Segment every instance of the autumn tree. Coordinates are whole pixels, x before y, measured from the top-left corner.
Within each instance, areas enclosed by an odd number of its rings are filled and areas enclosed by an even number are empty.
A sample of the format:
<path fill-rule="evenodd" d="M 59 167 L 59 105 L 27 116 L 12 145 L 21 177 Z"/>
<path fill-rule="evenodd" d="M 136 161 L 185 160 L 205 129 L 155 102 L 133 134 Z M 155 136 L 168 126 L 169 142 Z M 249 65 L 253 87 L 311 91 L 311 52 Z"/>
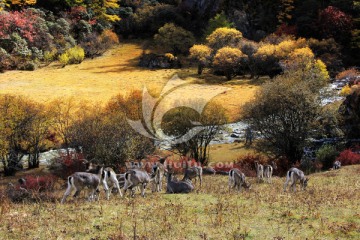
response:
<path fill-rule="evenodd" d="M 199 44 L 201 45 L 194 45 L 194 46 L 190 48 L 189 53 L 190 51 L 190 57 L 194 59 L 198 62 L 198 73 L 200 76 L 202 72 L 204 67 L 206 67 L 209 63 L 211 59 L 212 49 L 205 45 Z"/>
<path fill-rule="evenodd" d="M 49 140 L 51 130 L 52 120 L 50 116 L 50 110 L 45 106 L 36 102 L 34 105 L 33 114 L 34 114 L 30 125 L 29 124 L 28 135 L 24 142 L 24 145 L 28 154 L 28 168 L 38 168 L 40 164 L 40 153 L 46 150 L 48 147 L 54 145 L 50 138 Z"/>
<path fill-rule="evenodd" d="M 277 50 L 276 45 L 272 44 L 263 44 L 256 50 L 258 51 L 254 54 L 253 61 L 253 74 L 251 74 L 258 77 L 261 75 L 268 75 L 271 77 L 273 77 L 281 72 L 281 68 L 279 64 L 279 60 L 278 55 L 275 54 L 276 50 Z"/>
<path fill-rule="evenodd" d="M 335 77 L 336 73 L 340 72 L 343 67 L 343 62 L 342 58 L 343 58 L 341 51 L 341 47 L 339 43 L 338 43 L 332 38 L 319 40 L 311 38 L 307 40 L 308 45 L 311 50 L 312 50 L 316 57 L 325 63 L 327 67 L 330 74 L 331 75 Z"/>
<path fill-rule="evenodd" d="M 234 26 L 234 24 L 227 19 L 227 17 L 224 12 L 223 12 L 216 14 L 214 17 L 209 20 L 207 28 L 205 30 L 205 37 L 209 36 L 212 33 L 217 29 L 220 28 L 233 28 Z"/>
<path fill-rule="evenodd" d="M 115 14 L 114 10 L 118 9 L 120 7 L 117 0 L 95 0 L 91 1 L 83 0 L 66 0 L 66 3 L 71 7 L 84 6 L 89 9 L 94 13 L 96 19 L 99 20 L 111 22 L 115 22 L 120 20 L 120 17 Z"/>
<path fill-rule="evenodd" d="M 239 49 L 235 48 L 228 47 L 224 47 L 224 48 L 219 49 L 216 54 L 213 61 L 213 64 L 215 71 L 219 71 L 223 72 L 227 79 L 227 80 L 231 80 L 234 75 L 236 74 L 240 67 L 242 63 L 242 62 L 246 61 L 246 55 L 242 53 Z"/>
<path fill-rule="evenodd" d="M 57 138 L 59 138 L 62 145 L 66 149 L 70 147 L 71 139 L 70 127 L 76 119 L 77 113 L 79 106 L 77 102 L 76 102 L 74 98 L 67 98 L 63 99 L 57 99 L 51 102 L 50 102 L 49 106 L 51 106 L 51 113 L 50 113 L 52 121 L 52 129 L 55 133 Z"/>
<path fill-rule="evenodd" d="M 127 122 L 127 117 L 124 112 L 123 104 L 130 104 L 125 108 L 130 110 L 133 102 L 128 98 L 120 95 L 110 101 L 107 106 L 103 107 L 87 105 L 82 105 L 77 114 L 78 117 L 72 122 L 68 129 L 70 142 L 70 146 L 76 147 L 81 146 L 85 157 L 90 160 L 93 160 L 108 165 L 122 165 L 126 160 L 133 159 L 139 160 L 152 153 L 155 148 L 152 140 L 141 135 L 133 130 Z M 131 116 L 137 117 L 136 109 Z"/>
<path fill-rule="evenodd" d="M 313 92 L 318 92 L 328 81 L 330 77 L 325 64 L 321 60 L 315 59 L 315 56 L 311 49 L 307 47 L 303 47 L 305 48 L 300 48 L 296 49 L 288 55 L 285 61 L 282 62 L 282 66 L 285 73 L 290 73 L 294 75 L 298 75 L 301 80 L 307 81 Z"/>
<path fill-rule="evenodd" d="M 319 12 L 319 25 L 321 34 L 323 38 L 333 38 L 337 40 L 344 40 L 344 38 L 348 38 L 352 28 L 352 21 L 351 17 L 337 8 L 332 6 L 330 6 L 325 9 Z"/>
<path fill-rule="evenodd" d="M 277 18 L 280 24 L 289 22 L 292 18 L 292 12 L 294 8 L 294 0 L 280 0 L 280 2 L 279 6 L 281 9 L 278 13 Z"/>
<path fill-rule="evenodd" d="M 242 33 L 234 28 L 230 28 L 222 27 L 223 28 L 218 28 L 209 35 L 206 39 L 208 43 L 209 47 L 210 47 L 215 50 L 217 50 L 226 46 L 231 47 L 236 47 L 239 43 L 242 38 Z"/>
<path fill-rule="evenodd" d="M 172 146 L 180 155 L 192 158 L 203 165 L 207 165 L 209 162 L 209 144 L 215 137 L 223 127 L 222 127 L 227 121 L 227 119 L 224 108 L 219 105 L 211 102 L 204 110 L 202 114 L 200 114 L 191 108 L 181 107 L 172 109 L 164 115 L 162 126 L 164 132 L 168 135 L 177 137 L 182 136 L 193 129 L 194 125 L 193 122 L 198 122 L 202 124 L 203 129 L 194 136 L 185 142 L 174 144 Z"/>
<path fill-rule="evenodd" d="M 166 23 L 163 27 L 159 28 L 158 33 L 159 34 L 155 34 L 154 39 L 157 45 L 162 47 L 164 51 L 170 51 L 176 54 L 183 53 L 187 53 L 190 47 L 194 44 L 195 40 L 195 39 L 192 33 L 172 23 Z"/>
<path fill-rule="evenodd" d="M 44 106 L 25 99 L 21 97 L 17 97 L 9 95 L 5 95 L 0 98 L 0 158 L 4 168 L 5 175 L 13 175 L 21 166 L 21 162 L 24 158 L 25 155 L 29 155 L 29 167 L 31 168 L 39 166 L 39 155 L 45 148 L 47 134 L 49 127 L 49 119 L 47 116 Z"/>
<path fill-rule="evenodd" d="M 258 132 L 262 137 L 255 143 L 258 150 L 279 157 L 283 157 L 287 159 L 292 163 L 300 160 L 303 153 L 303 148 L 308 137 L 311 136 L 312 125 L 318 115 L 320 107 L 319 101 L 317 95 L 313 93 L 308 85 L 305 81 L 301 81 L 295 77 L 287 75 L 277 77 L 274 81 L 264 84 L 258 92 L 254 100 L 245 104 L 243 108 L 243 115 L 244 121 L 248 123 L 253 131 Z"/>
<path fill-rule="evenodd" d="M 340 123 L 343 130 L 345 134 L 348 139 L 359 139 L 360 137 L 360 89 L 358 88 L 354 88 L 352 92 L 348 95 L 339 108 L 340 118 Z"/>
<path fill-rule="evenodd" d="M 4 0 L 4 2 L 6 2 L 8 6 L 16 9 L 19 9 L 26 6 L 32 6 L 36 4 L 37 2 L 37 0 Z"/>

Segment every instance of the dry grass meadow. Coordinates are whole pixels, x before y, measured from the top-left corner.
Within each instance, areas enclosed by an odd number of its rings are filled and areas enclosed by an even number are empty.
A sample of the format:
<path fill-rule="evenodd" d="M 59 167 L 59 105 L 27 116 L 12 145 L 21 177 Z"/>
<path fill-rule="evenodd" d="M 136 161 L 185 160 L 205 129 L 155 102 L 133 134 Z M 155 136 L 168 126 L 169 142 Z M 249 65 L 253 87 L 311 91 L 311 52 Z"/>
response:
<path fill-rule="evenodd" d="M 55 194 L 57 201 L 51 203 L 47 202 L 23 203 L 14 204 L 3 198 L 1 202 L 0 233 L 1 239 L 123 239 L 360 239 L 360 207 L 359 203 L 360 195 L 360 165 L 345 167 L 339 170 L 312 174 L 307 191 L 299 191 L 295 193 L 284 193 L 282 189 L 284 178 L 275 177 L 273 184 L 257 183 L 251 177 L 252 189 L 238 193 L 233 191 L 229 193 L 227 186 L 227 176 L 205 176 L 203 187 L 196 186 L 196 191 L 187 195 L 174 195 L 162 193 L 151 193 L 148 189 L 146 198 L 140 197 L 139 193 L 133 198 L 121 198 L 117 195 L 113 195 L 109 201 L 102 197 L 98 202 L 87 202 L 84 195 L 75 200 L 69 197 L 67 202 L 63 205 L 58 203 L 64 191 L 64 182 L 60 181 Z M 2 189 L 10 179 L 1 179 Z"/>
<path fill-rule="evenodd" d="M 195 68 L 150 70 L 137 67 L 138 60 L 141 55 L 142 51 L 141 45 L 137 43 L 125 43 L 107 52 L 103 56 L 93 59 L 88 59 L 77 65 L 70 65 L 63 68 L 58 64 L 54 63 L 46 67 L 31 72 L 27 71 L 10 71 L 0 74 L 0 94 L 8 94 L 23 95 L 40 102 L 48 102 L 55 99 L 74 98 L 78 101 L 86 101 L 94 103 L 100 102 L 105 103 L 113 96 L 120 94 L 126 94 L 134 90 L 142 90 L 145 85 L 154 96 L 159 95 L 162 89 L 168 81 L 176 74 L 182 79 L 189 83 L 197 83 L 192 85 L 192 90 L 188 91 L 188 96 L 182 95 L 178 97 L 185 99 L 189 96 L 196 96 L 200 98 L 202 94 L 202 85 L 215 89 L 219 86 L 224 86 L 231 89 L 213 99 L 224 106 L 227 110 L 232 121 L 239 117 L 240 110 L 240 106 L 245 102 L 252 98 L 261 80 L 235 79 L 231 81 L 225 82 L 223 77 L 215 77 L 209 74 L 205 74 L 199 77 L 197 76 Z"/>

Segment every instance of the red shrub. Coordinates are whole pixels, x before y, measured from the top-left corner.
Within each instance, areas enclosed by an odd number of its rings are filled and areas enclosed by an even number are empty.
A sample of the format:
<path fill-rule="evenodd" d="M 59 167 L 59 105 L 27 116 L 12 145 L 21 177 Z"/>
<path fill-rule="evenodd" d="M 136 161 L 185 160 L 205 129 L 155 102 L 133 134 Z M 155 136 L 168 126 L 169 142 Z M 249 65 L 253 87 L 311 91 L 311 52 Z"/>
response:
<path fill-rule="evenodd" d="M 214 167 L 213 167 L 216 172 L 228 172 L 233 168 L 239 168 L 240 170 L 240 166 L 234 163 L 231 163 L 225 164 L 221 162 L 217 162 L 219 163 L 216 163 Z"/>
<path fill-rule="evenodd" d="M 342 151 L 339 155 L 336 160 L 338 160 L 340 161 L 342 165 L 347 165 L 360 164 L 360 154 L 354 152 L 350 149 L 345 149 L 347 150 Z"/>
<path fill-rule="evenodd" d="M 70 12 L 68 12 L 69 17 L 72 21 L 76 23 L 77 22 L 88 17 L 88 13 L 85 7 L 83 6 L 76 6 L 71 8 Z"/>
<path fill-rule="evenodd" d="M 54 175 L 34 176 L 30 175 L 32 176 L 28 176 L 24 179 L 26 180 L 25 184 L 21 185 L 17 187 L 17 190 L 21 188 L 19 187 L 25 188 L 25 189 L 37 192 L 49 191 L 53 190 L 54 186 L 55 181 L 56 183 L 56 178 Z"/>
<path fill-rule="evenodd" d="M 31 201 L 29 202 L 49 201 L 53 202 L 56 201 L 56 197 L 54 194 L 54 186 L 57 180 L 56 176 L 51 175 L 47 175 L 39 176 L 30 175 L 25 178 L 25 183 L 21 183 L 14 185 L 8 185 L 6 189 L 6 194 L 11 201 L 16 203 L 20 202 Z"/>
<path fill-rule="evenodd" d="M 256 176 L 255 167 L 255 163 L 256 161 L 262 164 L 267 163 L 268 159 L 260 155 L 253 155 L 249 154 L 249 155 L 239 157 L 236 161 L 227 163 L 216 163 L 214 167 L 214 168 L 217 172 L 221 171 L 222 172 L 227 172 L 231 170 L 233 168 L 237 168 L 241 170 L 247 177 L 254 177 Z"/>
<path fill-rule="evenodd" d="M 268 163 L 269 159 L 261 155 L 256 155 L 248 154 L 248 155 L 240 157 L 237 159 L 237 163 L 240 167 L 240 168 L 244 173 L 247 176 L 252 177 L 256 177 L 255 162 L 262 164 Z"/>
<path fill-rule="evenodd" d="M 34 24 L 36 21 L 37 16 L 30 12 L 30 13 L 14 11 L 15 12 L 3 12 L 0 16 L 0 38 L 9 38 L 10 34 L 14 32 L 18 32 L 21 36 L 31 42 L 34 40 L 35 35 L 34 35 L 36 32 L 34 28 Z"/>
<path fill-rule="evenodd" d="M 347 78 L 351 78 L 349 79 L 355 78 L 360 75 L 360 72 L 354 68 L 350 68 L 350 69 L 345 70 L 341 72 L 336 75 L 336 79 L 339 80 Z"/>
<path fill-rule="evenodd" d="M 54 175 L 59 177 L 63 179 L 66 179 L 67 177 L 75 172 L 81 171 L 85 171 L 86 165 L 85 167 L 84 161 L 84 157 L 82 153 L 77 153 L 72 151 L 68 153 L 60 153 L 60 157 L 55 160 L 50 167 L 50 169 Z"/>
<path fill-rule="evenodd" d="M 333 37 L 336 39 L 340 38 L 350 32 L 352 27 L 352 21 L 351 16 L 348 15 L 337 8 L 332 6 L 329 6 L 325 9 L 320 11 L 319 14 L 319 19 L 320 31 L 323 35 L 324 38 L 328 38 Z"/>

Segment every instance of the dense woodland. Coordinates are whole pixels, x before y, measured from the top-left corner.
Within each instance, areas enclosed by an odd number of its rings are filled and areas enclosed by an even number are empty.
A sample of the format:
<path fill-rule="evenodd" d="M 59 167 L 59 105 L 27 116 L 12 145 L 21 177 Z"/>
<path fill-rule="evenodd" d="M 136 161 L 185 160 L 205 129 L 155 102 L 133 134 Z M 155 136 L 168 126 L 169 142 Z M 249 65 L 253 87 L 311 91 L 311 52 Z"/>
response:
<path fill-rule="evenodd" d="M 258 78 L 265 75 L 275 78 L 272 82 L 265 84 L 254 101 L 245 105 L 243 119 L 265 138 L 256 143 L 261 150 L 274 157 L 283 157 L 289 166 L 301 159 L 306 140 L 311 137 L 320 137 L 354 139 L 359 138 L 359 108 L 360 90 L 358 86 L 358 75 L 360 36 L 360 1 L 283 0 L 279 1 L 185 0 L 134 1 L 122 0 L 93 1 L 83 0 L 37 0 L 12 1 L 0 0 L 0 70 L 33 70 L 56 61 L 63 67 L 81 62 L 86 58 L 95 58 L 120 42 L 135 39 L 143 40 L 144 58 L 150 57 L 145 50 L 152 50 L 170 64 L 182 60 L 186 67 L 197 67 L 200 76 L 206 68 L 213 74 L 224 76 L 224 81 L 239 76 Z M 39 167 L 38 154 L 52 146 L 73 147 L 82 146 L 85 150 L 86 157 L 92 159 L 100 158 L 108 164 L 129 159 L 140 159 L 154 151 L 154 143 L 137 134 L 126 125 L 125 115 L 141 119 L 141 114 L 136 111 L 140 108 L 141 94 L 135 91 L 129 98 L 122 96 L 115 97 L 104 108 L 93 108 L 89 106 L 77 106 L 73 103 L 64 101 L 54 102 L 48 105 L 33 102 L 21 97 L 5 96 L 0 97 L 0 128 L 1 134 L 0 145 L 1 157 L 6 175 L 14 174 L 23 156 L 30 153 L 29 167 Z M 319 102 L 321 89 L 335 78 L 351 80 L 342 92 L 347 98 L 341 105 L 325 110 Z M 174 146 L 180 153 L 207 164 L 206 138 L 215 134 L 210 130 L 187 144 Z M 169 133 L 178 134 L 191 127 L 169 116 L 177 115 L 184 119 L 194 119 L 193 112 L 178 110 L 167 116 L 165 124 Z M 219 114 L 214 118 L 204 116 L 203 121 L 213 126 L 226 122 L 224 112 L 218 107 L 215 111 Z M 334 161 L 332 157 L 323 163 L 327 167 L 329 162 Z M 184 64 L 175 64 L 178 68 Z"/>
<path fill-rule="evenodd" d="M 182 42 L 180 49 L 174 48 L 169 49 L 173 54 L 188 53 L 187 47 L 195 42 L 203 43 L 208 35 L 218 27 L 232 27 L 241 32 L 243 38 L 256 43 L 263 41 L 273 43 L 277 41 L 270 35 L 274 33 L 278 36 L 290 35 L 296 38 L 305 38 L 311 41 L 310 47 L 321 60 L 327 64 L 331 70 L 338 71 L 345 67 L 358 65 L 359 45 L 359 21 L 360 3 L 356 1 L 320 1 L 316 0 L 302 1 L 285 0 L 277 1 L 225 1 L 213 0 L 199 1 L 189 0 L 129 1 L 125 0 L 119 1 L 114 0 L 102 1 L 72 0 L 57 0 L 43 1 L 29 0 L 19 1 L 0 0 L 0 6 L 2 10 L 0 17 L 1 59 L 1 69 L 33 69 L 41 62 L 47 62 L 58 59 L 65 65 L 69 63 L 77 63 L 85 57 L 92 57 L 100 54 L 118 40 L 112 31 L 123 38 L 142 38 L 158 40 L 155 35 L 165 24 L 172 23 L 183 31 L 174 38 Z M 72 49 L 79 45 L 82 49 Z"/>

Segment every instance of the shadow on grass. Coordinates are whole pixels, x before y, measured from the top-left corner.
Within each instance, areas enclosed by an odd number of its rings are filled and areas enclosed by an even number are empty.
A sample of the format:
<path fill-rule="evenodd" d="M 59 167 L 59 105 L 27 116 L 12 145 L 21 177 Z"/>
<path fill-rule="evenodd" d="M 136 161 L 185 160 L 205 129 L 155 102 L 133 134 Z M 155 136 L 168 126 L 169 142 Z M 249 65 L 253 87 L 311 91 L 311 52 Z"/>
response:
<path fill-rule="evenodd" d="M 209 71 L 204 71 L 201 75 L 197 74 L 197 69 L 193 68 L 186 68 L 178 71 L 178 73 L 179 77 L 183 79 L 190 78 L 196 79 L 195 82 L 199 84 L 212 84 L 216 85 L 221 84 L 225 85 L 238 86 L 251 85 L 258 86 L 262 85 L 265 81 L 269 80 L 269 77 L 265 76 L 255 79 L 257 78 L 250 78 L 250 76 L 249 75 L 245 76 L 239 76 L 235 77 L 231 80 L 227 80 L 224 76 L 215 75 L 213 74 Z"/>

